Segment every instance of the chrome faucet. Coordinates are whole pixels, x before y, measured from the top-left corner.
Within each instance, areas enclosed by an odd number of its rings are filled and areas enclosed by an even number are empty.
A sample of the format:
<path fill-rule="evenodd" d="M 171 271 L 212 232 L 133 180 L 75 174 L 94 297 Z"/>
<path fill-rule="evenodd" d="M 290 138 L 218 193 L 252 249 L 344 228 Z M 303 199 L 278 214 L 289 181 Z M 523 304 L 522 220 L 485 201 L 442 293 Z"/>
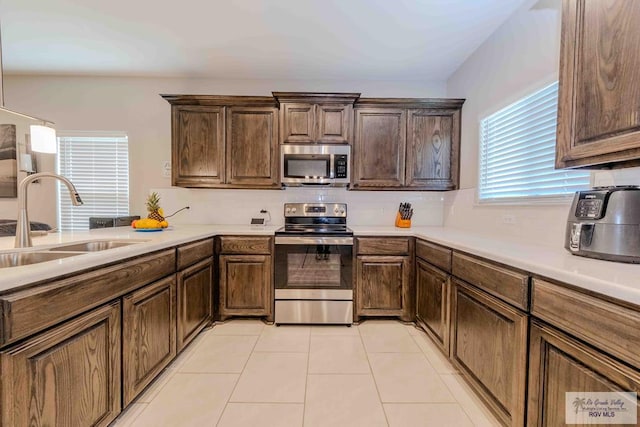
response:
<path fill-rule="evenodd" d="M 15 248 L 32 247 L 30 224 L 27 212 L 27 188 L 30 183 L 41 178 L 54 178 L 59 180 L 65 184 L 70 194 L 71 200 L 74 206 L 78 206 L 83 204 L 82 200 L 73 184 L 66 178 L 60 175 L 48 172 L 43 172 L 30 175 L 20 182 L 18 190 L 18 204 L 19 212 L 16 229 Z"/>

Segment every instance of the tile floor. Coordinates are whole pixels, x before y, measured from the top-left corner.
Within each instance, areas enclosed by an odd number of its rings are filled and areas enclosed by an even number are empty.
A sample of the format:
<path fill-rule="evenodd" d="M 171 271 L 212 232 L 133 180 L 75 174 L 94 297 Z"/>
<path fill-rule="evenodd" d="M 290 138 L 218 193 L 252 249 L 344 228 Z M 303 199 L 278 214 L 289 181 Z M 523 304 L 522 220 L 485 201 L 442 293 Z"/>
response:
<path fill-rule="evenodd" d="M 257 320 L 235 320 L 220 324 L 203 332 L 113 425 L 118 427 L 133 426 L 173 427 L 190 426 L 250 427 L 329 426 L 333 427 L 380 426 L 404 427 L 423 426 L 453 427 L 498 425 L 497 421 L 474 395 L 447 360 L 422 332 L 413 326 L 393 321 L 366 321 L 357 326 L 268 326 Z"/>

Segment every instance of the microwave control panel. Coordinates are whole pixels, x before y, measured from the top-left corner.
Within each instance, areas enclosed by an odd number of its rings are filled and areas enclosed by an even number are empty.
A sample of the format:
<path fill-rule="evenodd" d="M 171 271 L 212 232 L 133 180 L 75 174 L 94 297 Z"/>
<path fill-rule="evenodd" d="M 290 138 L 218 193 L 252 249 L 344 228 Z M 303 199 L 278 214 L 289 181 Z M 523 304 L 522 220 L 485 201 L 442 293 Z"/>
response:
<path fill-rule="evenodd" d="M 335 155 L 334 159 L 335 173 L 335 178 L 347 178 L 348 156 L 346 155 Z"/>

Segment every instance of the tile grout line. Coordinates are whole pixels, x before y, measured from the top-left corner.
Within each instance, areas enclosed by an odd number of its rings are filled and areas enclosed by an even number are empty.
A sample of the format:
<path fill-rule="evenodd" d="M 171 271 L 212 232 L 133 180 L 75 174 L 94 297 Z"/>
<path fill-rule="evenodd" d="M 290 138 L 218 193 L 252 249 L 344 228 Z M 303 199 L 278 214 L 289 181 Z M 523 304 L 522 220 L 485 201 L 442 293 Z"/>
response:
<path fill-rule="evenodd" d="M 369 365 L 370 372 L 376 388 L 376 392 L 378 396 L 379 401 L 381 405 L 387 426 L 391 426 L 390 425 L 387 414 L 384 407 L 384 404 L 381 397 L 379 388 L 369 358 L 369 353 L 364 342 L 362 332 L 359 327 L 358 332 L 362 345 L 364 349 L 367 360 L 367 364 Z"/>
<path fill-rule="evenodd" d="M 309 368 L 310 362 L 311 340 L 311 336 L 312 330 L 310 326 L 309 331 L 309 340 L 307 356 L 307 365 L 305 379 L 305 387 L 303 401 L 303 412 L 302 423 L 301 427 L 303 427 L 305 422 L 306 410 L 307 404 L 307 400 L 306 400 L 309 381 Z"/>
<path fill-rule="evenodd" d="M 260 337 L 264 331 L 264 326 L 260 333 L 257 337 L 247 359 L 244 364 L 236 380 L 233 388 L 231 392 L 226 400 L 225 404 L 214 426 L 218 426 L 226 410 L 230 400 L 234 392 L 245 369 L 254 352 L 254 350 L 258 342 Z M 254 335 L 231 335 L 234 336 L 256 336 Z"/>

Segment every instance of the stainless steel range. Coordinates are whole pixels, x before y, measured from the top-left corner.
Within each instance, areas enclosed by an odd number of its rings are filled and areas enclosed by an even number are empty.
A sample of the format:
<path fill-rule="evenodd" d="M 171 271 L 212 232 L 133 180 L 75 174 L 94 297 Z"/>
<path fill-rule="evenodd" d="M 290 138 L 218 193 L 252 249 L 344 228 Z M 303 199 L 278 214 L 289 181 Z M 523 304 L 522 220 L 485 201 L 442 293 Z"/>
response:
<path fill-rule="evenodd" d="M 275 233 L 275 324 L 351 324 L 353 320 L 353 278 L 352 274 L 353 234 L 347 227 L 347 205 L 338 203 L 288 203 L 284 205 L 285 226 Z"/>

